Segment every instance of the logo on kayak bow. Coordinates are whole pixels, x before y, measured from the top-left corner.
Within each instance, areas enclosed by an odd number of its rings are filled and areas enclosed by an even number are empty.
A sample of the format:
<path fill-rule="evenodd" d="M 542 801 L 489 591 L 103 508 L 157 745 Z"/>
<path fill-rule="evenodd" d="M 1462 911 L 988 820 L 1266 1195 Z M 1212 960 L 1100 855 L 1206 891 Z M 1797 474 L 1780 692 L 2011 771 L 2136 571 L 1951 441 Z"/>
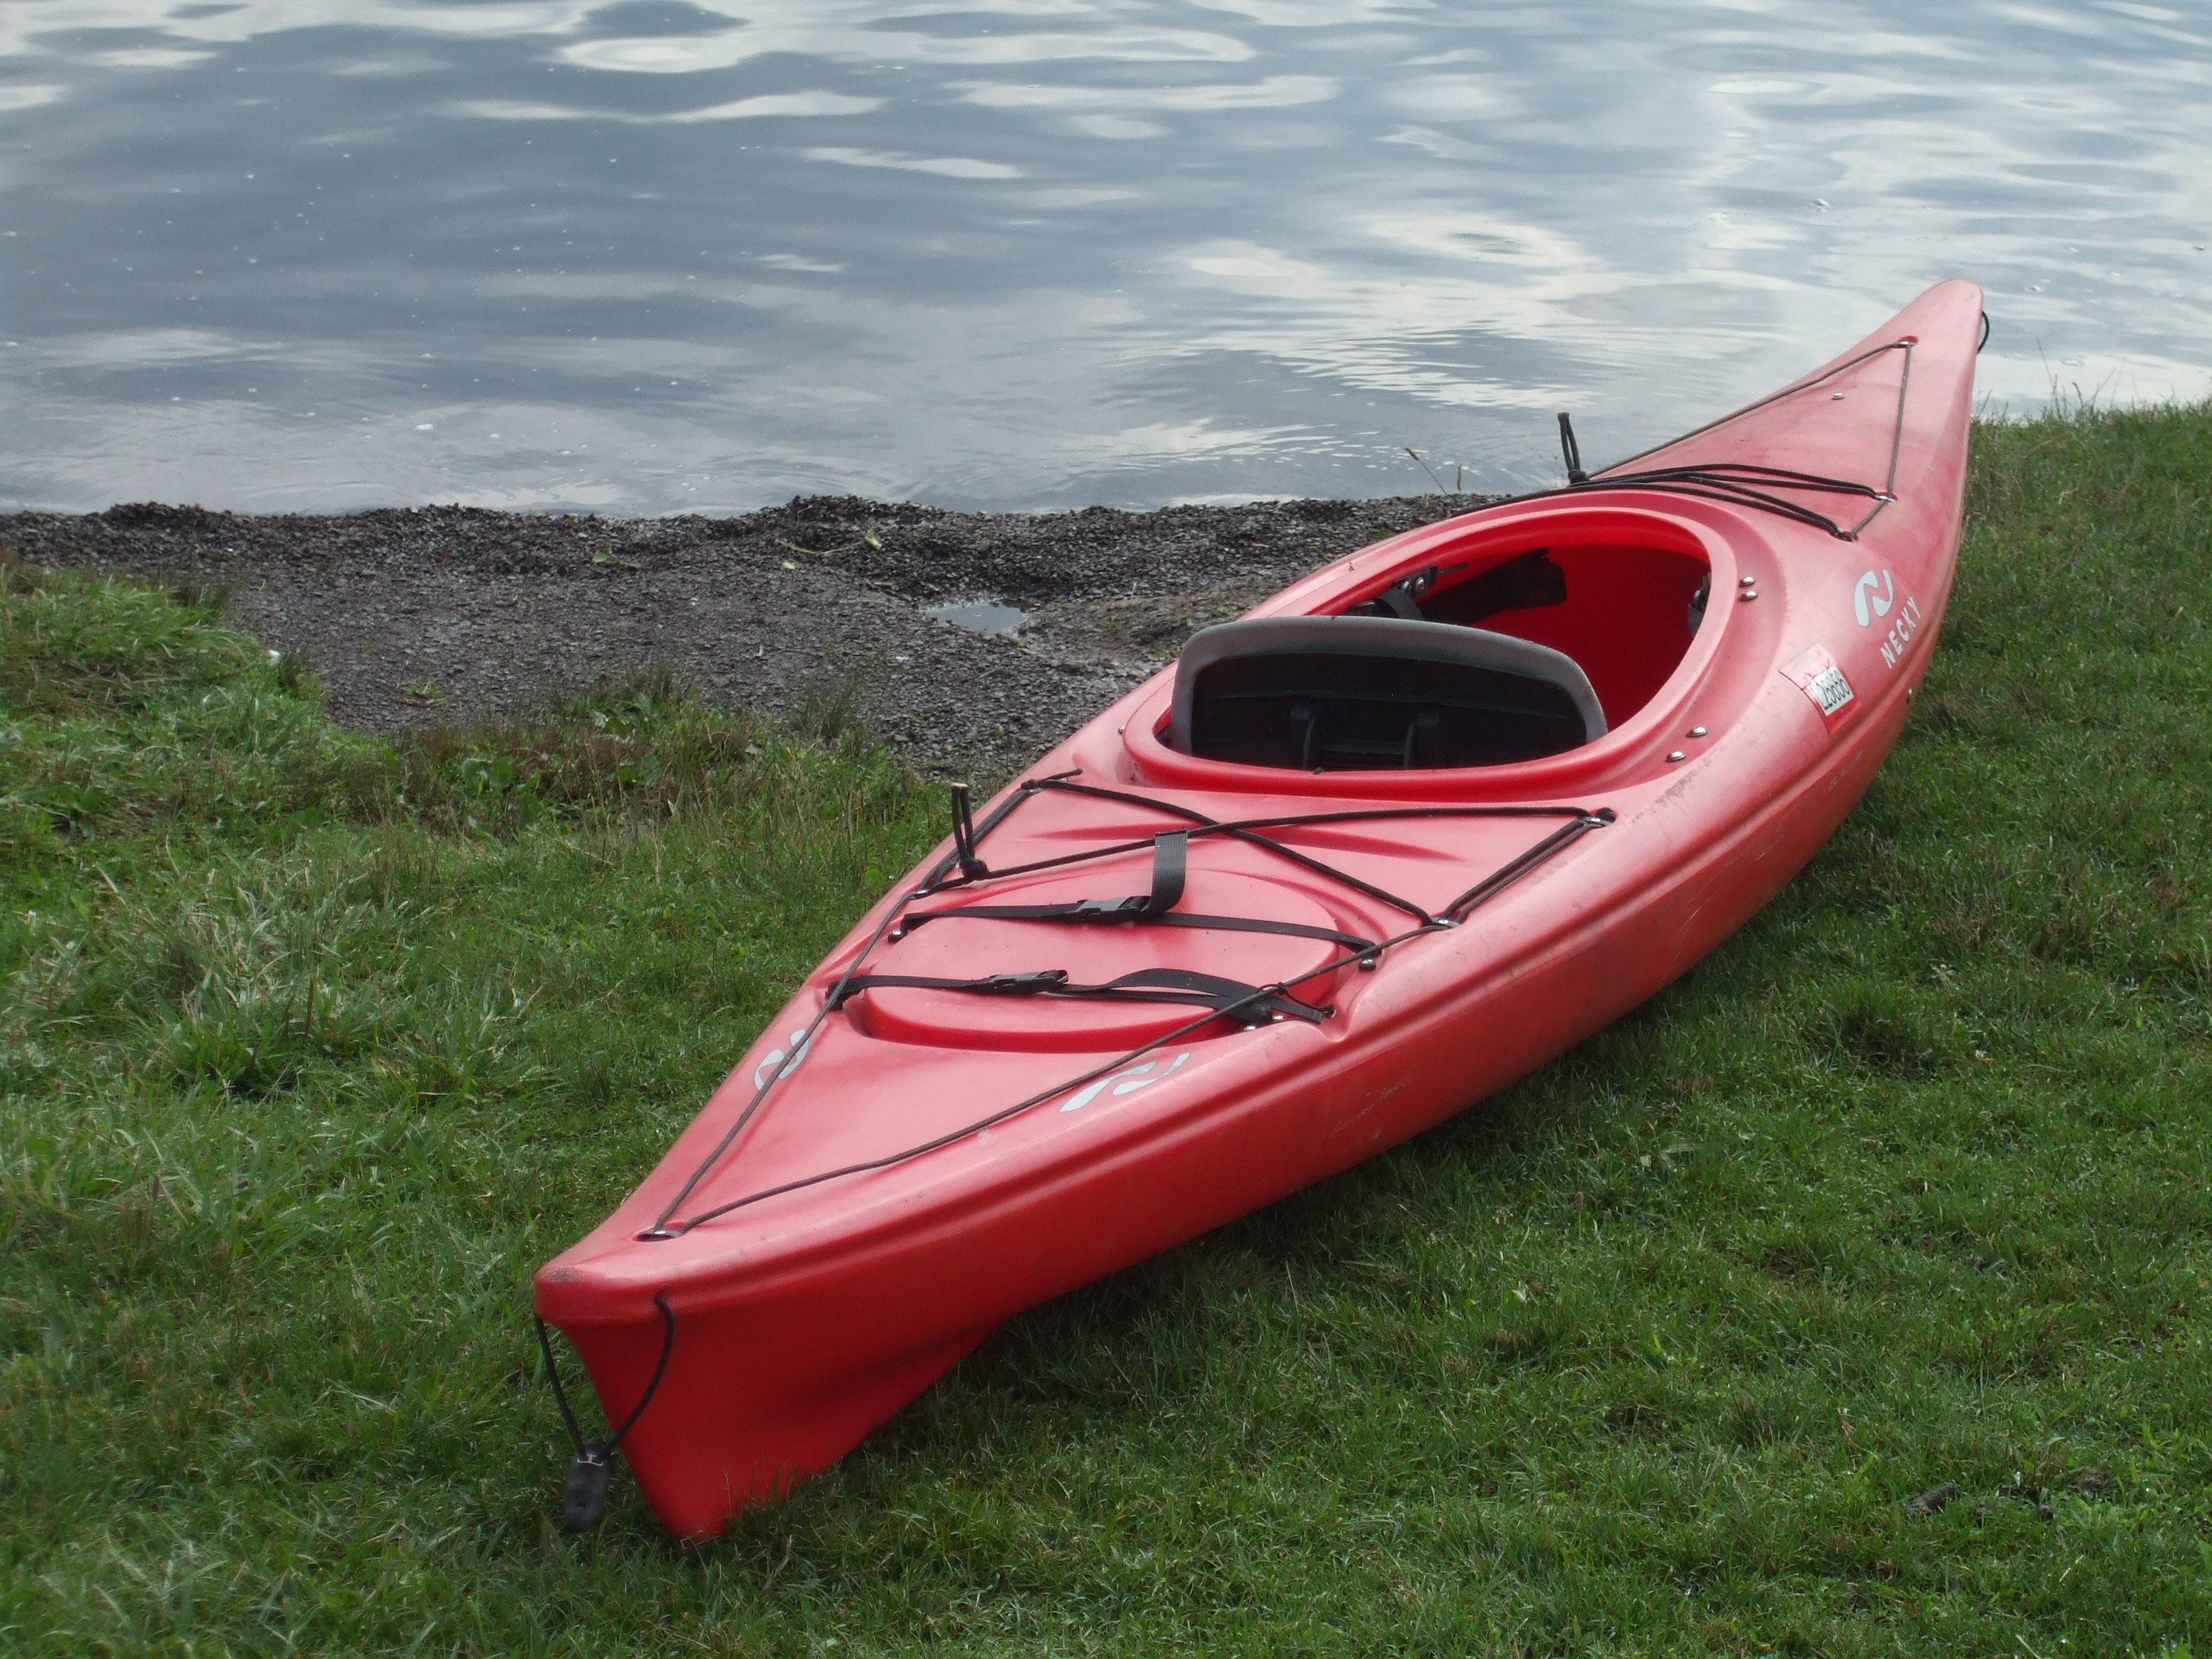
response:
<path fill-rule="evenodd" d="M 811 1047 L 807 1027 L 793 1029 L 787 1039 L 792 1047 L 789 1052 L 781 1048 L 773 1048 L 756 1069 L 752 1079 L 757 1091 L 765 1086 L 770 1073 L 781 1064 L 783 1069 L 775 1074 L 780 1078 L 787 1078 L 794 1073 L 805 1058 Z"/>
<path fill-rule="evenodd" d="M 1894 584 L 1890 572 L 1885 568 L 1878 573 L 1869 569 L 1857 580 L 1853 591 L 1853 604 L 1856 620 L 1862 628 L 1870 626 L 1874 618 L 1887 616 L 1895 601 Z M 1883 590 L 1880 594 L 1875 592 L 1878 586 Z"/>
<path fill-rule="evenodd" d="M 1148 1060 L 1092 1083 L 1077 1093 L 1060 1108 L 1062 1112 L 1076 1111 L 1087 1105 L 1111 1084 L 1113 1096 L 1119 1097 L 1127 1095 L 1170 1076 L 1191 1057 L 1187 1051 L 1176 1056 L 1158 1076 L 1149 1075 L 1158 1064 L 1158 1060 Z"/>

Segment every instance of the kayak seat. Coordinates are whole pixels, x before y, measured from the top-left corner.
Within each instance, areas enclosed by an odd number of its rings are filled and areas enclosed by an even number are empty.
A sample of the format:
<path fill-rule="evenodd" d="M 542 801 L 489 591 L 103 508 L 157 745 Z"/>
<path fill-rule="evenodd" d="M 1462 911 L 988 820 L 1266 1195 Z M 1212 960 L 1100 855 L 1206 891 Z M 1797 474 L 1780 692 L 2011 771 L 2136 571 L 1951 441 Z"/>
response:
<path fill-rule="evenodd" d="M 1605 733 L 1607 720 L 1587 674 L 1565 653 L 1509 635 L 1449 623 L 1374 616 L 1261 617 L 1209 627 L 1190 639 L 1177 665 L 1168 737 L 1170 746 L 1194 757 L 1244 764 L 1320 771 L 1473 767 L 1534 759 L 1578 747 Z"/>

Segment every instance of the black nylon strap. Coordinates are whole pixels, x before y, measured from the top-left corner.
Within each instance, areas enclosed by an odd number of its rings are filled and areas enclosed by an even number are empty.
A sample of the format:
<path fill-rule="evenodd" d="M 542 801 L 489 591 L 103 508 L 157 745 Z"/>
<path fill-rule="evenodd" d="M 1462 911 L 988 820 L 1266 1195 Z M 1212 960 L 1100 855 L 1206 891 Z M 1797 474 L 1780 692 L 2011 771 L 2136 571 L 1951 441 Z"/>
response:
<path fill-rule="evenodd" d="M 1261 988 L 1224 977 L 1173 968 L 1152 968 L 1121 975 L 1099 988 L 1117 997 L 1163 1001 L 1179 1000 L 1204 1001 L 1222 1008 L 1242 1003 Z M 1334 1012 L 1333 1008 L 1313 1006 L 1279 993 L 1238 1009 L 1236 1017 L 1252 1024 L 1264 1023 L 1264 1017 L 1292 1017 L 1316 1024 Z"/>
<path fill-rule="evenodd" d="M 1146 902 L 1146 915 L 1161 915 L 1171 910 L 1182 896 L 1187 881 L 1188 836 L 1187 830 L 1160 834 L 1155 839 L 1152 888 Z"/>
<path fill-rule="evenodd" d="M 908 912 L 900 919 L 895 938 L 932 920 L 957 917 L 1019 921 L 1087 922 L 1136 922 L 1210 930 L 1261 933 L 1313 939 L 1354 951 L 1370 949 L 1374 942 L 1333 929 L 1264 918 L 1229 917 L 1174 912 L 1186 889 L 1189 833 L 1177 830 L 1156 836 L 1150 894 L 1109 900 L 1082 900 L 1031 905 L 973 905 Z"/>
<path fill-rule="evenodd" d="M 1236 917 L 1187 913 L 1153 915 L 1138 912 L 1121 914 L 1105 907 L 1130 901 L 1085 902 L 1064 904 L 1027 906 L 969 906 L 910 912 L 901 919 L 900 928 L 907 933 L 931 920 L 977 918 L 998 921 L 1065 922 L 1119 921 L 1203 930 L 1258 933 L 1313 939 L 1360 953 L 1374 947 L 1371 940 L 1322 927 L 1261 918 Z"/>
<path fill-rule="evenodd" d="M 1152 920 L 1165 915 L 1182 898 L 1187 883 L 1188 831 L 1158 834 L 1153 840 L 1153 866 L 1150 893 L 1110 900 L 1082 900 L 1044 905 L 965 908 L 965 914 L 994 915 L 1001 919 L 1023 920 L 1118 921 Z M 902 929 L 932 915 L 954 914 L 948 910 L 902 918 Z"/>
<path fill-rule="evenodd" d="M 835 1008 L 853 996 L 874 988 L 936 989 L 988 995 L 1037 995 L 1084 1000 L 1183 1004 L 1225 1010 L 1237 1004 L 1235 1017 L 1250 1025 L 1288 1017 L 1316 1023 L 1332 1012 L 1279 994 L 1255 998 L 1260 988 L 1223 977 L 1179 969 L 1157 968 L 1134 971 L 1098 986 L 1072 982 L 1063 969 L 999 975 L 964 980 L 926 975 L 864 975 L 853 976 L 839 987 Z"/>

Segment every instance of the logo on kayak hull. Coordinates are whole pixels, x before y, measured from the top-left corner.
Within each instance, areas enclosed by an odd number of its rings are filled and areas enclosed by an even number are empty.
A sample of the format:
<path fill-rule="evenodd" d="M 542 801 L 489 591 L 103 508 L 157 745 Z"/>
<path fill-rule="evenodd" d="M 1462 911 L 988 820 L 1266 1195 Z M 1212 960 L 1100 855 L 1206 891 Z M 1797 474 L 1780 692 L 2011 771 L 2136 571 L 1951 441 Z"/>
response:
<path fill-rule="evenodd" d="M 1900 613 L 1890 624 L 1882 641 L 1881 650 L 1885 665 L 1893 671 L 1905 654 L 1906 647 L 1916 633 L 1923 615 L 1914 596 L 1909 594 L 1899 603 L 1892 572 L 1885 568 L 1863 572 L 1853 586 L 1852 600 L 1855 618 L 1860 627 L 1869 629 L 1896 610 Z"/>
<path fill-rule="evenodd" d="M 1916 599 L 1909 596 L 1902 602 L 1898 617 L 1893 623 L 1881 644 L 1881 653 L 1886 665 L 1893 671 L 1905 655 L 1909 643 L 1917 633 L 1923 616 Z"/>
<path fill-rule="evenodd" d="M 791 1046 L 788 1052 L 783 1048 L 774 1048 L 761 1062 L 753 1073 L 753 1083 L 757 1091 L 765 1087 L 771 1073 L 780 1079 L 790 1077 L 805 1060 L 811 1047 L 808 1027 L 799 1027 L 791 1032 L 787 1040 Z"/>
<path fill-rule="evenodd" d="M 1855 618 L 1861 628 L 1869 627 L 1875 618 L 1887 617 L 1895 603 L 1894 582 L 1890 572 L 1885 568 L 1878 573 L 1870 569 L 1859 577 L 1854 586 L 1852 598 Z"/>
<path fill-rule="evenodd" d="M 1187 1050 L 1170 1061 L 1164 1071 L 1151 1076 L 1158 1062 L 1150 1060 L 1099 1080 L 1079 1091 L 1059 1109 L 1063 1112 L 1077 1111 L 1087 1105 L 1111 1085 L 1114 1097 L 1125 1096 L 1166 1079 L 1191 1057 Z"/>

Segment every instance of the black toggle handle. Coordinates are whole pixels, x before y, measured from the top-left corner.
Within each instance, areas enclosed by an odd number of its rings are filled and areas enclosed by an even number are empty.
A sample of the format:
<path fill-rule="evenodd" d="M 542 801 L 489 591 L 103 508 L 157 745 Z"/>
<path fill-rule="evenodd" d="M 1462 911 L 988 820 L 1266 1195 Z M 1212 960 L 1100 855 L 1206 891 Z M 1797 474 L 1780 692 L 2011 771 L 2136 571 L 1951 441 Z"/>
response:
<path fill-rule="evenodd" d="M 1558 416 L 1563 453 L 1570 485 L 1580 485 L 1588 482 L 1589 475 L 1583 468 L 1580 459 L 1578 446 L 1572 429 L 1570 414 L 1561 410 Z"/>
<path fill-rule="evenodd" d="M 969 880 L 983 879 L 990 872 L 977 854 L 970 787 L 965 783 L 953 783 L 950 787 L 955 860 L 961 874 Z"/>
<path fill-rule="evenodd" d="M 569 1466 L 562 1499 L 562 1520 L 571 1532 L 580 1534 L 590 1531 L 601 1518 L 605 1504 L 612 1470 L 604 1442 L 595 1437 L 585 1443 Z"/>

